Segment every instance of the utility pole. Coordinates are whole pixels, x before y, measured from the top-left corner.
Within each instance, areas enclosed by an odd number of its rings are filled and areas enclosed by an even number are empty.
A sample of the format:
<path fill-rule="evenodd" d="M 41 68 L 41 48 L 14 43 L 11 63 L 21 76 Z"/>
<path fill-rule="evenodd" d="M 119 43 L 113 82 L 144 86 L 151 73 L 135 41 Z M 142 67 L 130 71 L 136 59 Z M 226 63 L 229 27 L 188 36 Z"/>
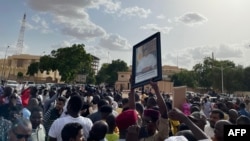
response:
<path fill-rule="evenodd" d="M 224 93 L 224 69 L 232 68 L 232 66 L 226 67 L 223 68 L 222 64 L 221 67 L 218 67 L 214 66 L 214 68 L 220 69 L 221 73 L 221 93 Z"/>
<path fill-rule="evenodd" d="M 223 68 L 221 64 L 221 79 L 222 83 L 221 81 L 222 85 L 222 95 L 224 92 L 224 83 L 223 72 Z"/>

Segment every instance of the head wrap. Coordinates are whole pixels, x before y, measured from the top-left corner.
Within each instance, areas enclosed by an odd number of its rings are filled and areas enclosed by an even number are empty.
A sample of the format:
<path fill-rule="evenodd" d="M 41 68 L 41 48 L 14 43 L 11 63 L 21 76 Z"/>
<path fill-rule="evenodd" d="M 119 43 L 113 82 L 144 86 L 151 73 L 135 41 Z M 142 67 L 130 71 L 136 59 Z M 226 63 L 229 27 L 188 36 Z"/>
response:
<path fill-rule="evenodd" d="M 143 115 L 157 120 L 157 118 L 158 120 L 160 115 L 159 111 L 152 109 L 145 109 Z"/>
<path fill-rule="evenodd" d="M 120 130 L 124 130 L 128 128 L 130 126 L 136 124 L 136 123 L 138 119 L 138 113 L 134 110 L 127 110 L 119 114 L 116 118 L 116 124 L 119 129 Z"/>

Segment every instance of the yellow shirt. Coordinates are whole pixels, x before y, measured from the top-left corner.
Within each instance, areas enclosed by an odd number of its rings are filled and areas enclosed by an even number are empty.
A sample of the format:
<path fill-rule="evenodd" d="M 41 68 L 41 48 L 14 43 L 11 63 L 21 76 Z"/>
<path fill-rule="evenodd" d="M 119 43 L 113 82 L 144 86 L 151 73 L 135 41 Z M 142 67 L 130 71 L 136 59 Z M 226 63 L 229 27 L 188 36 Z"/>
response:
<path fill-rule="evenodd" d="M 152 136 L 145 138 L 140 139 L 140 141 L 163 141 L 167 138 L 169 137 L 169 120 L 167 119 L 161 118 L 160 116 L 159 121 L 158 128 L 158 132 L 157 132 Z"/>
<path fill-rule="evenodd" d="M 118 141 L 119 139 L 119 135 L 115 133 L 111 134 L 106 134 L 105 139 L 106 137 L 107 141 Z"/>
<path fill-rule="evenodd" d="M 173 135 L 175 135 L 176 134 L 178 130 L 178 126 L 180 125 L 180 122 L 176 120 L 173 120 L 169 119 L 170 123 L 171 130 Z"/>

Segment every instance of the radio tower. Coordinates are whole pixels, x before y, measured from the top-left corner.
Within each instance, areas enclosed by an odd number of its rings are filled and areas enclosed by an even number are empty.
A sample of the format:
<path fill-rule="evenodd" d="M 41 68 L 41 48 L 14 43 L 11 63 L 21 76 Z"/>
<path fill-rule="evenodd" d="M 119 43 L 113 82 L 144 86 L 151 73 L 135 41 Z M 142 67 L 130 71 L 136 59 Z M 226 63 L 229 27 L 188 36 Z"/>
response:
<path fill-rule="evenodd" d="M 26 17 L 26 13 L 24 13 L 24 14 L 21 27 L 20 30 L 18 39 L 17 44 L 16 46 L 17 50 L 16 54 L 22 54 L 23 47 L 24 35 L 25 27 Z"/>

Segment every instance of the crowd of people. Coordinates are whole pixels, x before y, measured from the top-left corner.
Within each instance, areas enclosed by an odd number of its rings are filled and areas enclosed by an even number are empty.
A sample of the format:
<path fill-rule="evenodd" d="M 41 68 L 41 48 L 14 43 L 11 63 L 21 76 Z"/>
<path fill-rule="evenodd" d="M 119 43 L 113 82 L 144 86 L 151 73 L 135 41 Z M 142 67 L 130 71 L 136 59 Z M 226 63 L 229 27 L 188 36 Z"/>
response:
<path fill-rule="evenodd" d="M 0 87 L 0 141 L 81 141 L 166 141 L 176 140 L 181 141 L 224 141 L 224 125 L 250 125 L 250 103 L 248 97 L 242 98 L 237 98 L 236 102 L 233 102 L 228 99 L 218 99 L 214 102 L 210 101 L 209 96 L 189 96 L 180 108 L 174 107 L 170 95 L 160 92 L 158 87 L 157 82 L 150 82 L 151 87 L 148 92 L 140 93 L 131 88 L 128 97 L 123 96 L 123 93 L 116 90 L 96 87 L 69 87 L 65 86 L 60 88 L 54 87 L 49 88 L 32 86 L 23 88 L 20 92 L 10 87 Z"/>

